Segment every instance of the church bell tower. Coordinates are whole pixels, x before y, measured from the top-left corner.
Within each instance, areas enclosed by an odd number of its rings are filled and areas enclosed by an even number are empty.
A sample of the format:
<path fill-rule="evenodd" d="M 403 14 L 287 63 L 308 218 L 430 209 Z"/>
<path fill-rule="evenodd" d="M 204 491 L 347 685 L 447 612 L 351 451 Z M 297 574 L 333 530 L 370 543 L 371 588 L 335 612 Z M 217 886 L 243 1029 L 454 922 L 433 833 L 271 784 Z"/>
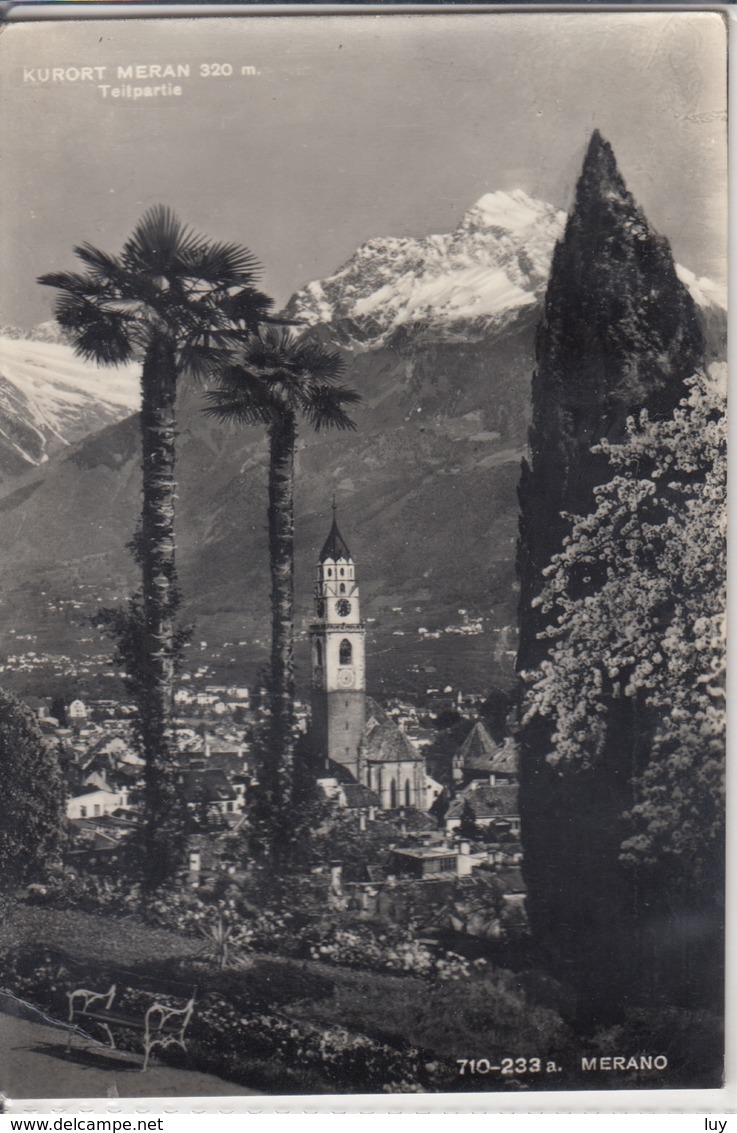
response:
<path fill-rule="evenodd" d="M 312 733 L 319 754 L 342 765 L 359 780 L 359 747 L 365 727 L 365 628 L 361 619 L 359 593 L 354 563 L 349 550 L 339 531 L 334 506 L 333 525 L 318 560 L 315 590 L 315 618 L 310 628 L 312 688 Z"/>

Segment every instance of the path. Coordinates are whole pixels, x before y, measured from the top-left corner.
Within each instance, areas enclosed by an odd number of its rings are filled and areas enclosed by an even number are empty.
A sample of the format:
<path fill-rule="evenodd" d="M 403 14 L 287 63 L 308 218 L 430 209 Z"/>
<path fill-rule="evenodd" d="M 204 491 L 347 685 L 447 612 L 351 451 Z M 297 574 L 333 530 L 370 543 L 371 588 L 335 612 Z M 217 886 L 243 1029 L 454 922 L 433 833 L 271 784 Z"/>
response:
<path fill-rule="evenodd" d="M 141 1058 L 75 1039 L 71 1053 L 66 1055 L 66 1029 L 43 1022 L 21 1008 L 22 1018 L 15 1014 L 0 1013 L 0 1091 L 11 1099 L 89 1098 L 202 1097 L 256 1095 L 257 1091 L 227 1082 L 213 1075 L 174 1068 L 153 1061 L 145 1073 L 141 1072 Z"/>

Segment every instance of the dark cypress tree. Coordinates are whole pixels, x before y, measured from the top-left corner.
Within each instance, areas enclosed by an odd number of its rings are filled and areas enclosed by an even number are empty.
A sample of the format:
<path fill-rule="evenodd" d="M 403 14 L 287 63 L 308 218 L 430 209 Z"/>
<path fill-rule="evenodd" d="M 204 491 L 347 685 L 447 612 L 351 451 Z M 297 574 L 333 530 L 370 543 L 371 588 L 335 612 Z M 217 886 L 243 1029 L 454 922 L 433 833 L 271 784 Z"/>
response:
<path fill-rule="evenodd" d="M 62 727 L 66 727 L 68 723 L 67 712 L 67 707 L 65 697 L 58 693 L 51 701 L 50 711 L 50 715 L 56 719 Z"/>
<path fill-rule="evenodd" d="M 535 639 L 541 624 L 531 613 L 531 601 L 540 593 L 542 572 L 560 546 L 567 527 L 560 513 L 585 514 L 591 510 L 593 488 L 608 476 L 606 460 L 591 456 L 591 447 L 604 437 L 615 441 L 623 436 L 627 417 L 646 407 L 655 419 L 669 416 L 684 393 L 683 380 L 692 375 L 702 358 L 704 343 L 692 298 L 678 278 L 668 241 L 653 231 L 625 185 L 610 145 L 594 130 L 577 187 L 574 208 L 554 254 L 543 316 L 537 335 L 537 366 L 532 385 L 533 419 L 529 437 L 531 464 L 524 463 L 519 493 L 521 508 L 519 552 L 520 602 L 520 669 L 536 665 L 544 654 L 544 645 Z"/>
<path fill-rule="evenodd" d="M 668 241 L 654 232 L 625 186 L 610 145 L 595 131 L 590 141 L 566 230 L 554 253 L 542 322 L 538 331 L 529 463 L 523 463 L 519 493 L 521 515 L 518 547 L 520 670 L 535 669 L 547 654 L 539 635 L 555 618 L 555 612 L 542 615 L 532 604 L 542 589 L 543 571 L 560 547 L 568 528 L 564 514 L 586 514 L 592 510 L 594 488 L 610 476 L 606 460 L 590 451 L 601 438 L 622 439 L 627 417 L 646 408 L 655 419 L 670 415 L 684 393 L 684 380 L 693 374 L 703 355 L 704 345 L 693 299 L 678 279 Z M 628 704 L 612 733 L 607 757 L 593 770 L 564 777 L 549 767 L 550 729 L 539 717 L 521 728 L 520 799 L 530 924 L 541 948 L 558 971 L 568 972 L 582 992 L 582 1000 L 595 1016 L 607 1012 L 596 987 L 615 1000 L 631 981 L 636 962 L 631 944 L 636 933 L 637 901 L 619 865 L 622 815 L 631 803 L 629 783 L 647 742 Z M 596 581 L 588 577 L 572 580 L 582 593 Z"/>
<path fill-rule="evenodd" d="M 474 812 L 469 799 L 466 799 L 461 810 L 460 821 L 458 829 L 458 833 L 462 838 L 471 839 L 478 839 L 479 833 Z"/>

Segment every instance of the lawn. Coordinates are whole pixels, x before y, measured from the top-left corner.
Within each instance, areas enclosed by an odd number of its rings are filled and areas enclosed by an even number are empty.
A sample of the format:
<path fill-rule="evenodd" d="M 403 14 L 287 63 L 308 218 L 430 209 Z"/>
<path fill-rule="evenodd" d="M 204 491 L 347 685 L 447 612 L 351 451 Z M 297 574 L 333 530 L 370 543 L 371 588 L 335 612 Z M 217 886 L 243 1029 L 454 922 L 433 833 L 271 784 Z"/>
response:
<path fill-rule="evenodd" d="M 561 989 L 539 971 L 513 972 L 487 965 L 464 977 L 448 980 L 382 973 L 293 957 L 256 954 L 247 968 L 222 971 L 203 952 L 204 940 L 148 925 L 133 915 L 123 917 L 18 905 L 0 931 L 0 959 L 9 991 L 16 977 L 19 996 L 62 1019 L 70 982 L 104 990 L 114 980 L 139 1011 L 147 993 L 172 994 L 173 985 L 197 987 L 197 1005 L 189 1033 L 187 1056 L 162 1051 L 162 1059 L 272 1094 L 436 1090 L 556 1089 L 579 1086 L 580 1042 L 563 1021 L 556 998 Z M 702 1031 L 703 1049 L 718 1051 L 718 1030 L 712 1020 L 683 1017 L 632 1023 L 633 1035 L 617 1027 L 587 1039 L 587 1047 L 606 1054 L 626 1043 L 645 1050 L 647 1033 L 654 1028 L 662 1045 L 672 1054 L 672 1066 L 690 1064 L 687 1036 Z M 504 1058 L 536 1060 L 561 1067 L 562 1073 L 459 1078 L 458 1059 L 489 1059 L 497 1064 Z M 599 1087 L 664 1086 L 668 1082 L 648 1074 L 599 1083 Z"/>
<path fill-rule="evenodd" d="M 5 919 L 0 929 L 0 949 L 15 948 L 32 944 L 63 952 L 76 961 L 92 960 L 123 967 L 160 960 L 164 957 L 193 957 L 202 949 L 202 942 L 168 930 L 149 926 L 132 916 L 117 918 L 74 910 L 65 910 L 19 905 Z"/>

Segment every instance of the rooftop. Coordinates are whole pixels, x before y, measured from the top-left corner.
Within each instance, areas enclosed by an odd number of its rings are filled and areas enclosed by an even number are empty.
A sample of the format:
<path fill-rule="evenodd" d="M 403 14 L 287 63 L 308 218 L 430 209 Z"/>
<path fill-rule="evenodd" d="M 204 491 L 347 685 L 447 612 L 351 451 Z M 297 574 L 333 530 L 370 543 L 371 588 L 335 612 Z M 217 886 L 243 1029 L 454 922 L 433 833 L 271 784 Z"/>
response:
<path fill-rule="evenodd" d="M 340 559 L 347 561 L 351 560 L 351 554 L 337 526 L 337 520 L 334 513 L 332 526 L 319 558 L 319 562 L 322 563 L 329 559 L 333 561 Z"/>
<path fill-rule="evenodd" d="M 418 860 L 430 860 L 440 858 L 445 858 L 458 855 L 459 851 L 457 849 L 445 846 L 441 847 L 423 847 L 401 848 L 394 848 L 391 853 Z"/>
<path fill-rule="evenodd" d="M 377 794 L 366 786 L 359 783 L 346 783 L 343 787 L 343 792 L 345 799 L 345 804 L 349 809 L 358 808 L 367 808 L 371 806 L 380 807 L 380 800 Z"/>
<path fill-rule="evenodd" d="M 468 802 L 476 820 L 486 818 L 515 816 L 519 815 L 518 787 L 513 784 L 501 784 L 493 786 L 485 782 L 472 785 L 457 796 L 450 806 L 445 816 L 446 820 L 461 817 L 465 803 Z"/>
<path fill-rule="evenodd" d="M 463 768 L 468 771 L 472 770 L 511 776 L 515 776 L 517 772 L 517 748 L 514 740 L 508 738 L 500 746 L 493 740 L 482 721 L 477 721 L 468 734 L 458 754 L 458 759 Z"/>
<path fill-rule="evenodd" d="M 424 762 L 424 758 L 413 746 L 402 731 L 401 732 L 395 723 L 374 723 L 370 722 L 361 741 L 361 752 L 364 759 L 370 763 L 385 762 Z"/>

